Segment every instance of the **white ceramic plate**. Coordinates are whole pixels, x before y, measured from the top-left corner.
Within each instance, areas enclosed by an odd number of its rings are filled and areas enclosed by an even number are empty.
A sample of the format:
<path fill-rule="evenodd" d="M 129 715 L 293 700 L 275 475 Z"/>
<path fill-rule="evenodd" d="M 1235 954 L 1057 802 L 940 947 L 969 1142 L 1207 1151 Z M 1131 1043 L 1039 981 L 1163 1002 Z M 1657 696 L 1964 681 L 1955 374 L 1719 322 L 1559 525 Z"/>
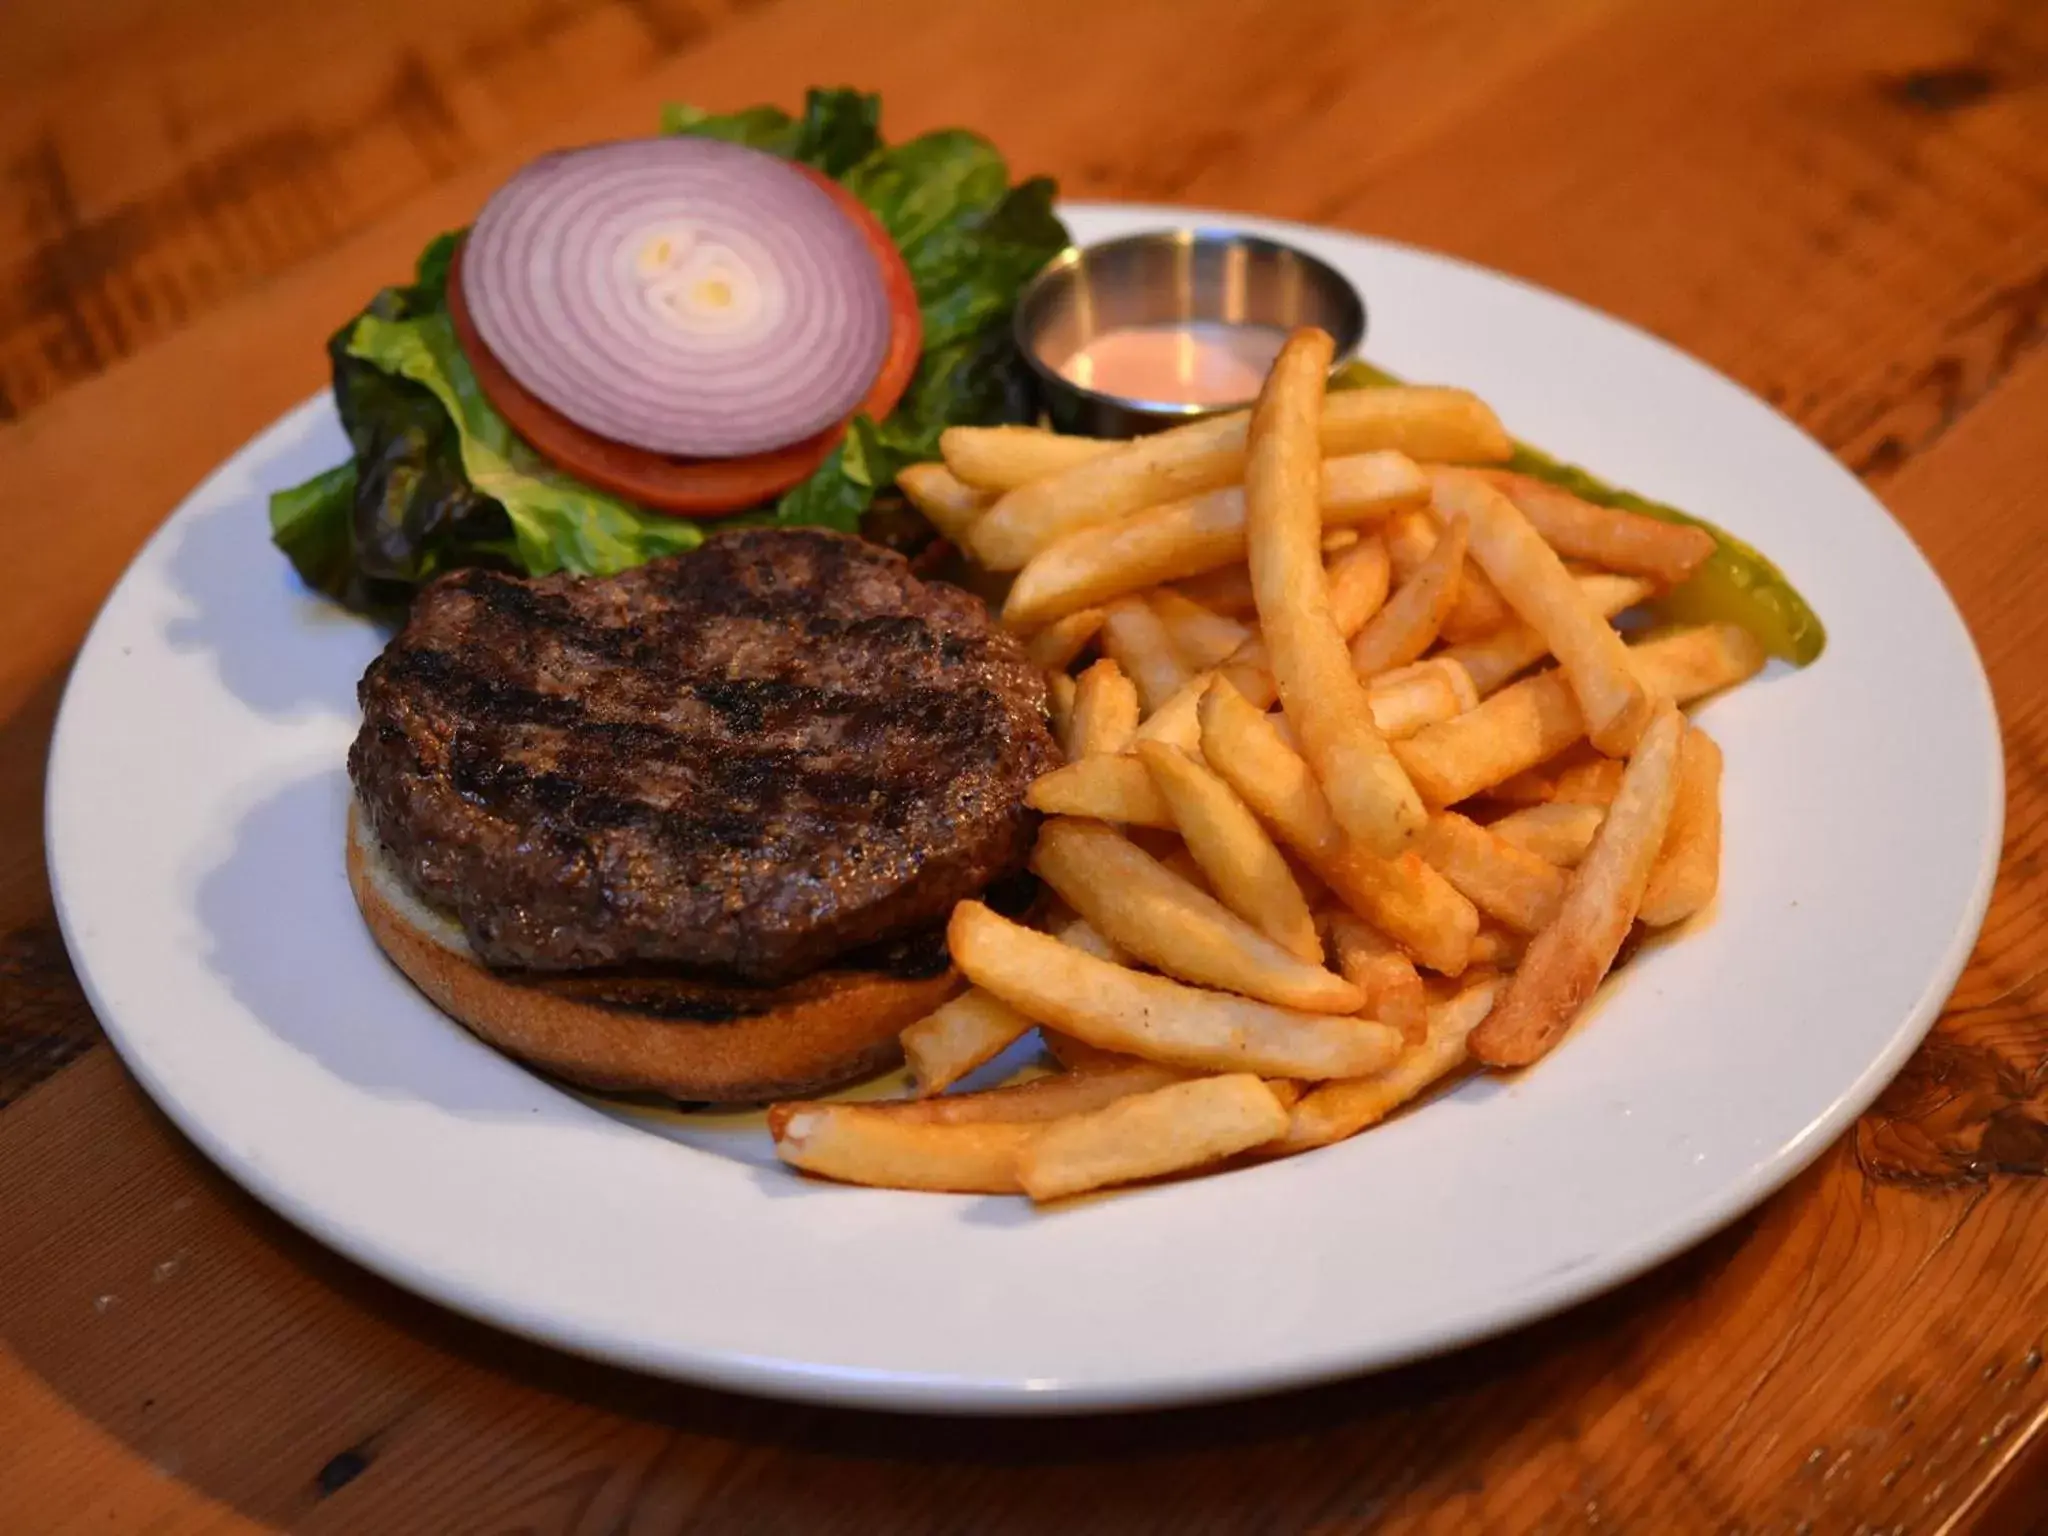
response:
<path fill-rule="evenodd" d="M 1306 246 L 1350 275 L 1369 298 L 1372 356 L 1401 373 L 1476 387 L 1526 439 L 1720 522 L 1779 560 L 1831 630 L 1827 655 L 1803 673 L 1779 667 L 1704 711 L 1726 751 L 1726 870 L 1717 914 L 1631 967 L 1583 1028 L 1526 1080 L 1482 1079 L 1350 1143 L 1295 1160 L 1039 1214 L 1017 1200 L 870 1192 L 807 1182 L 774 1166 L 759 1131 L 639 1120 L 573 1097 L 494 1054 L 421 1000 L 375 950 L 352 906 L 341 861 L 354 684 L 381 637 L 305 594 L 267 541 L 264 496 L 342 458 L 344 441 L 325 396 L 297 408 L 224 465 L 153 538 L 111 597 L 76 666 L 55 737 L 48 793 L 48 853 L 66 938 L 95 1008 L 133 1072 L 189 1136 L 259 1197 L 356 1261 L 448 1306 L 563 1347 L 645 1370 L 778 1395 L 898 1408 L 1021 1411 L 1166 1404 L 1305 1382 L 1397 1362 L 1507 1328 L 1634 1276 L 1752 1206 L 1808 1162 L 1871 1100 L 1921 1038 L 1965 962 L 1988 898 L 2003 821 L 1999 739 L 1986 679 L 1951 602 L 1898 526 L 1824 451 L 1746 392 L 1649 336 L 1562 299 L 1442 257 L 1330 232 L 1231 219 Z M 1083 240 L 1188 220 L 1184 210 L 1091 207 L 1072 211 Z"/>

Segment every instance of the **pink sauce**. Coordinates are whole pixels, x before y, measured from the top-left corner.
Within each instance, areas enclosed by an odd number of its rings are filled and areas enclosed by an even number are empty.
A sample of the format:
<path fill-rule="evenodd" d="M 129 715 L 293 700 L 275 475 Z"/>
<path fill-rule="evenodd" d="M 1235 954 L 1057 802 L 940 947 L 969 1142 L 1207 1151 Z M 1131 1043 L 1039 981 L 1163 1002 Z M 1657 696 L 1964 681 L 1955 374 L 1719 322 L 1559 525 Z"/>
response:
<path fill-rule="evenodd" d="M 1255 398 L 1286 337 L 1280 328 L 1211 322 L 1193 322 L 1119 328 L 1097 337 L 1066 360 L 1059 369 L 1063 377 L 1084 388 L 1132 399 L 1200 405 L 1233 404 Z"/>

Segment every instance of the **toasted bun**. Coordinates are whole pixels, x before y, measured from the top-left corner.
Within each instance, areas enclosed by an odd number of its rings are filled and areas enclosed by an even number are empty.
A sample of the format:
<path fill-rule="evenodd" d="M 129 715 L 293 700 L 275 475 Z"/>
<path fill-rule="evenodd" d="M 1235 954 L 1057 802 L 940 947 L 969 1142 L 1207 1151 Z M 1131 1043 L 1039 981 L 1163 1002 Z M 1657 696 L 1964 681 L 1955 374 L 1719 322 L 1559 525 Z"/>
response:
<path fill-rule="evenodd" d="M 572 974 L 512 979 L 477 962 L 457 924 L 419 900 L 352 803 L 345 859 L 350 885 L 373 938 L 395 965 L 437 1006 L 494 1047 L 572 1082 L 597 1089 L 650 1091 L 692 1101 L 747 1102 L 812 1094 L 878 1072 L 901 1058 L 897 1034 L 960 990 L 963 982 L 952 970 L 931 979 L 905 979 L 878 972 L 834 970 L 776 988 L 717 983 L 670 975 Z"/>

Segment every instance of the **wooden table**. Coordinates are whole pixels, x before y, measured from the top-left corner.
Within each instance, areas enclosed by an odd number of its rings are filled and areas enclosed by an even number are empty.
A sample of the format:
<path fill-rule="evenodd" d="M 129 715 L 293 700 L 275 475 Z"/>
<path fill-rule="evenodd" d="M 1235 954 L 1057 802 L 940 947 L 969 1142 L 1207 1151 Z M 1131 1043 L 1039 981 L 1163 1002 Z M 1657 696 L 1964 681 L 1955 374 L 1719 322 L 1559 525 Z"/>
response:
<path fill-rule="evenodd" d="M 2048 6 L 2035 1 L 1518 0 L 1518 4 L 1048 0 L 1023 5 L 807 0 L 360 0 L 12 0 L 0 22 L 0 543 L 10 574 L 0 612 L 0 1527 L 10 1531 L 1153 1531 L 1232 1530 L 2023 1531 L 2048 1518 L 2048 1184 L 2048 603 Z M 646 130 L 665 98 L 734 106 L 845 78 L 883 91 L 896 134 L 962 120 L 1076 193 L 1236 207 L 1405 238 L 1527 276 L 1664 334 L 1779 404 L 1883 494 L 1953 589 L 1991 668 L 2008 739 L 2009 843 L 1982 944 L 1933 1038 L 1875 1110 L 1785 1193 L 1702 1247 L 1613 1296 L 1501 1341 L 1382 1377 L 1243 1406 L 1063 1424 L 909 1420 L 764 1404 L 600 1370 L 461 1322 L 336 1260 L 236 1191 L 165 1125 L 104 1046 L 69 971 L 50 911 L 39 832 L 41 764 L 65 668 L 94 609 L 140 540 L 213 463 L 322 380 L 321 336 L 524 158 L 546 146 Z"/>

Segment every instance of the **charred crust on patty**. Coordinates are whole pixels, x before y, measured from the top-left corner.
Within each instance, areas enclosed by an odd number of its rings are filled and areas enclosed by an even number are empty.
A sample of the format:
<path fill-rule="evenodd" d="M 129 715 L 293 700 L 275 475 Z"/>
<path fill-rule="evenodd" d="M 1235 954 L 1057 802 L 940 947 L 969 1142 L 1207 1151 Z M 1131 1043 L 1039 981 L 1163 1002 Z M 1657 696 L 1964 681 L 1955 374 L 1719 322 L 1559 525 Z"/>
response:
<path fill-rule="evenodd" d="M 1020 868 L 1033 824 L 1022 798 L 1031 779 L 1056 762 L 1040 673 L 971 595 L 915 577 L 902 557 L 850 537 L 815 529 L 741 529 L 713 535 L 699 550 L 599 580 L 460 571 L 431 584 L 358 688 L 364 720 L 348 759 L 359 802 L 377 838 L 416 893 L 453 916 L 487 967 L 538 974 L 683 966 L 775 986 L 935 926 L 954 905 Z"/>

